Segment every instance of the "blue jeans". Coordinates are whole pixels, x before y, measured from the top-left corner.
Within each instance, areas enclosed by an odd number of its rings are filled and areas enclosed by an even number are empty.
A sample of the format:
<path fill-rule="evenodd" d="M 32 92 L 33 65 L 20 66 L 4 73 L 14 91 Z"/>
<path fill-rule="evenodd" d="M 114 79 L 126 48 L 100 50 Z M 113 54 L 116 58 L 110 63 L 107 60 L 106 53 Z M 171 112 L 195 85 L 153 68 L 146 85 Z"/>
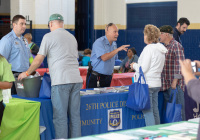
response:
<path fill-rule="evenodd" d="M 185 115 L 185 107 L 184 94 L 183 90 L 179 87 L 181 86 L 177 86 L 178 94 L 176 94 L 176 102 L 177 104 L 181 104 L 182 106 L 181 112 L 182 120 L 183 121 L 185 121 L 186 120 Z M 163 91 L 164 99 L 164 105 L 166 111 L 166 109 L 167 102 L 169 102 L 171 92 L 171 88 L 170 88 L 167 90 Z"/>
<path fill-rule="evenodd" d="M 56 139 L 58 139 L 62 138 L 67 139 L 68 137 L 68 114 L 69 116 L 70 121 L 69 125 L 70 131 L 70 137 L 74 138 L 75 137 L 80 137 L 81 135 L 80 115 L 80 90 L 82 86 L 82 83 L 72 83 L 74 84 L 70 84 L 58 85 L 52 86 L 51 91 L 51 98 L 53 109 L 53 120 L 55 131 L 55 135 Z"/>
<path fill-rule="evenodd" d="M 157 87 L 153 88 L 149 88 L 149 92 L 150 102 L 151 108 L 147 110 L 142 110 L 143 114 L 144 114 L 146 126 L 152 126 L 150 125 L 160 124 L 160 120 L 158 106 L 158 93 L 160 89 L 160 87 Z"/>

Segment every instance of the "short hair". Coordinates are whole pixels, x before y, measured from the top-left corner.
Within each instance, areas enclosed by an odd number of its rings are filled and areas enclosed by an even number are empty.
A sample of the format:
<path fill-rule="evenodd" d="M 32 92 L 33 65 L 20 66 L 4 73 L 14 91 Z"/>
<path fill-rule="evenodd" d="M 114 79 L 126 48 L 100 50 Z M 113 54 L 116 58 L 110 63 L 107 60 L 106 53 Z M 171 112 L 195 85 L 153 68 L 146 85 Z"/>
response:
<path fill-rule="evenodd" d="M 184 23 L 188 25 L 189 27 L 190 23 L 190 22 L 187 18 L 184 17 L 180 18 L 177 22 L 177 26 L 179 22 L 181 26 L 182 25 L 184 24 Z"/>
<path fill-rule="evenodd" d="M 16 23 L 20 20 L 18 19 L 25 19 L 25 17 L 21 15 L 15 15 L 12 20 L 12 23 Z"/>
<path fill-rule="evenodd" d="M 134 55 L 137 54 L 137 53 L 134 47 L 130 48 L 130 49 Z"/>
<path fill-rule="evenodd" d="M 26 33 L 24 36 L 26 39 L 31 41 L 32 40 L 32 36 L 31 33 Z"/>
<path fill-rule="evenodd" d="M 84 51 L 84 55 L 86 55 L 91 54 L 91 50 L 89 49 L 85 49 Z"/>
<path fill-rule="evenodd" d="M 108 28 L 113 25 L 116 25 L 114 23 L 110 23 L 106 25 L 106 28 L 108 32 Z"/>
<path fill-rule="evenodd" d="M 148 42 L 157 43 L 159 42 L 160 32 L 160 31 L 156 26 L 149 24 L 145 26 L 144 30 L 144 34 L 148 36 L 147 37 Z"/>

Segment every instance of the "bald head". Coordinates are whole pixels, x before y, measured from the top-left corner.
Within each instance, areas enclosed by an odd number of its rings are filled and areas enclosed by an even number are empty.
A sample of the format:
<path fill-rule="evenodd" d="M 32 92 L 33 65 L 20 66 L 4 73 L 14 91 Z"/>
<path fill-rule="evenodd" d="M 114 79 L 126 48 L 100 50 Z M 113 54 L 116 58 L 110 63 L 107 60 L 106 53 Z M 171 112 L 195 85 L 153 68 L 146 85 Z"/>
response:
<path fill-rule="evenodd" d="M 118 35 L 119 37 L 118 30 L 118 29 L 116 25 L 112 23 L 110 23 L 106 26 L 105 31 L 105 33 L 108 40 L 110 44 L 111 45 L 113 41 L 117 41 Z"/>

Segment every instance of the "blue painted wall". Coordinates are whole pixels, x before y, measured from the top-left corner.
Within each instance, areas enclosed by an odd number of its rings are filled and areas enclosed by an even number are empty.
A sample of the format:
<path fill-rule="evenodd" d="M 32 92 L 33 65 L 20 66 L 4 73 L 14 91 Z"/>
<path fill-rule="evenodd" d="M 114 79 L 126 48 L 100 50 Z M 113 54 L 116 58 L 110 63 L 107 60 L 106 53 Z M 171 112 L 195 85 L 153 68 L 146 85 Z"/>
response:
<path fill-rule="evenodd" d="M 150 3 L 143 3 L 131 4 L 127 4 L 127 29 L 144 29 L 144 26 L 147 24 L 152 24 L 157 26 L 158 27 L 162 26 L 163 25 L 169 25 L 173 26 L 176 24 L 177 20 L 177 2 L 154 2 Z"/>
<path fill-rule="evenodd" d="M 42 39 L 45 34 L 50 32 L 50 29 L 32 29 L 32 37 L 33 37 L 32 41 L 34 42 L 39 46 L 40 46 Z M 74 35 L 76 33 L 74 31 L 68 30 L 66 31 L 68 31 L 72 34 Z M 24 34 L 27 33 L 28 33 L 31 31 L 28 29 L 27 28 Z"/>
<path fill-rule="evenodd" d="M 50 29 L 32 29 L 32 34 L 33 38 L 32 41 L 34 42 L 40 47 L 41 42 L 43 37 L 45 34 L 50 32 Z M 47 62 L 47 58 L 45 58 L 44 61 L 44 67 L 47 68 L 48 66 Z M 74 35 L 76 33 L 74 31 L 68 30 L 66 31 L 68 31 L 72 34 Z M 31 30 L 27 29 L 24 34 L 27 33 L 31 32 L 29 31 Z"/>
<path fill-rule="evenodd" d="M 125 30 L 119 30 L 119 36 L 117 42 L 119 48 L 121 45 L 130 44 L 131 47 L 135 47 L 138 55 L 139 56 L 145 46 L 144 41 L 143 30 L 146 24 L 153 24 L 159 27 L 163 25 L 170 25 L 173 27 L 175 27 L 177 20 L 177 2 L 159 2 L 155 3 L 147 3 L 127 4 L 127 29 Z M 189 59 L 195 60 L 200 59 L 200 30 L 187 30 L 187 32 L 183 35 L 181 37 L 185 53 L 186 58 L 191 58 Z M 40 46 L 43 36 L 47 33 L 51 31 L 48 29 L 33 29 L 33 40 L 38 46 L 39 44 Z M 92 45 L 95 40 L 100 37 L 105 35 L 105 31 L 104 29 L 102 30 L 95 30 L 90 32 L 92 35 L 91 40 L 89 40 L 89 48 L 92 48 Z M 122 51 L 118 54 L 120 59 L 124 59 L 126 55 L 126 51 Z M 75 34 L 75 31 L 73 31 L 67 30 L 73 34 Z M 46 59 L 45 61 L 45 65 L 47 68 Z M 92 26 L 91 29 L 93 29 Z"/>
<path fill-rule="evenodd" d="M 127 4 L 127 29 L 125 30 L 119 30 L 119 36 L 117 42 L 119 48 L 121 45 L 130 44 L 130 47 L 135 47 L 136 51 L 139 56 L 145 46 L 144 42 L 144 39 L 143 32 L 145 25 L 150 24 L 157 25 L 155 26 L 159 27 L 163 25 L 170 25 L 174 27 L 176 25 L 177 19 L 177 2 L 156 2 L 152 3 L 143 3 L 131 4 Z M 95 39 L 96 39 L 106 34 L 104 30 L 95 30 L 94 33 Z M 124 59 L 126 56 L 126 51 L 122 51 L 118 54 L 120 59 Z"/>
<path fill-rule="evenodd" d="M 184 48 L 185 57 L 190 59 L 193 60 L 200 60 L 200 30 L 188 30 L 184 33 L 185 34 L 181 36 L 182 44 Z M 143 49 L 146 45 L 144 42 L 144 40 L 143 29 L 135 29 L 131 30 L 119 30 L 119 36 L 117 42 L 118 47 L 122 46 L 120 45 L 130 44 L 130 47 L 135 47 L 136 50 L 138 55 L 139 56 Z M 104 35 L 105 35 L 105 31 L 103 30 L 95 30 L 95 38 L 98 38 Z M 119 57 L 120 59 L 124 59 L 126 55 L 126 53 L 125 51 L 121 51 L 120 53 L 119 51 Z"/>
<path fill-rule="evenodd" d="M 181 38 L 183 45 L 185 53 L 186 58 L 188 58 L 194 60 L 200 60 L 200 30 L 187 30 L 184 35 L 181 36 Z M 125 44 L 130 44 L 131 47 L 135 47 L 138 55 L 139 56 L 145 46 L 144 41 L 143 33 L 143 29 L 128 29 L 126 30 L 119 30 L 119 36 L 117 42 L 118 47 Z M 41 41 L 41 39 L 44 35 L 45 34 L 49 32 L 49 29 L 38 29 L 35 31 L 34 40 L 32 41 L 36 42 L 37 45 L 40 45 Z M 105 35 L 105 30 L 95 30 L 94 32 L 94 36 L 96 39 L 100 37 Z M 118 53 L 120 54 L 118 54 L 120 59 L 121 59 L 125 58 L 126 54 L 125 50 Z M 47 68 L 46 59 L 45 61 L 45 65 Z M 70 32 L 73 34 L 74 34 L 74 32 Z"/>
<path fill-rule="evenodd" d="M 184 33 L 185 34 L 181 36 L 182 44 L 184 48 L 185 57 L 190 59 L 193 60 L 200 60 L 200 30 L 188 30 Z"/>

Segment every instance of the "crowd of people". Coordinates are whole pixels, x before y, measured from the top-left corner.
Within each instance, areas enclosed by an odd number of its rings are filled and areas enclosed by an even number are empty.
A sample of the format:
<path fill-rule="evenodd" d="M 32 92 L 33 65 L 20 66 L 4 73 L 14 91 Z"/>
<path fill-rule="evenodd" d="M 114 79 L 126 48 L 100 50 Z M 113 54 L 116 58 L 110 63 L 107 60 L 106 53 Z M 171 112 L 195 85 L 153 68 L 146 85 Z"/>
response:
<path fill-rule="evenodd" d="M 123 45 L 118 47 L 116 42 L 119 35 L 117 25 L 113 23 L 109 23 L 105 28 L 105 36 L 100 37 L 93 43 L 92 50 L 88 49 L 84 50 L 84 55 L 80 61 L 83 66 L 89 66 L 86 84 L 88 88 L 105 87 L 109 87 L 111 83 L 115 60 L 118 59 L 118 51 L 127 51 L 127 55 L 124 59 L 120 66 L 119 72 L 135 72 L 136 81 L 139 74 L 139 67 L 141 67 L 144 73 L 146 81 L 149 87 L 149 92 L 151 108 L 147 110 L 143 110 L 146 126 L 155 125 L 160 124 L 160 120 L 158 108 L 158 92 L 163 90 L 165 106 L 169 99 L 170 93 L 172 89 L 178 89 L 177 103 L 182 104 L 182 120 L 185 120 L 184 104 L 184 94 L 185 84 L 186 84 L 188 93 L 194 100 L 200 103 L 199 96 L 200 94 L 198 88 L 200 85 L 200 81 L 196 79 L 192 70 L 190 60 L 185 60 L 184 51 L 180 37 L 187 29 L 190 24 L 189 20 L 186 18 L 180 18 L 177 23 L 176 27 L 174 29 L 169 25 L 164 25 L 159 28 L 153 25 L 149 24 L 144 27 L 144 42 L 146 45 L 138 58 L 135 48 L 129 45 Z M 40 48 L 36 44 L 32 42 L 32 37 L 30 33 L 28 33 L 22 36 L 26 29 L 26 19 L 21 15 L 17 15 L 13 17 L 12 22 L 13 27 L 12 31 L 3 37 L 0 42 L 0 117 L 0 124 L 2 119 L 4 107 L 2 100 L 2 89 L 12 88 L 12 94 L 17 94 L 13 83 L 15 80 L 13 74 L 19 73 L 18 80 L 25 78 L 35 71 L 42 63 L 45 57 L 47 57 L 52 84 L 51 91 L 51 98 L 53 109 L 53 120 L 56 139 L 60 138 L 77 137 L 81 137 L 80 114 L 80 90 L 83 82 L 79 72 L 78 53 L 78 49 L 77 42 L 74 36 L 64 29 L 64 18 L 59 14 L 52 14 L 49 18 L 48 25 L 51 32 L 44 35 Z M 70 120 L 70 132 L 68 136 L 68 113 Z M 33 54 L 36 57 L 31 62 L 31 66 L 29 61 Z M 200 68 L 200 61 L 195 61 L 198 67 Z"/>

